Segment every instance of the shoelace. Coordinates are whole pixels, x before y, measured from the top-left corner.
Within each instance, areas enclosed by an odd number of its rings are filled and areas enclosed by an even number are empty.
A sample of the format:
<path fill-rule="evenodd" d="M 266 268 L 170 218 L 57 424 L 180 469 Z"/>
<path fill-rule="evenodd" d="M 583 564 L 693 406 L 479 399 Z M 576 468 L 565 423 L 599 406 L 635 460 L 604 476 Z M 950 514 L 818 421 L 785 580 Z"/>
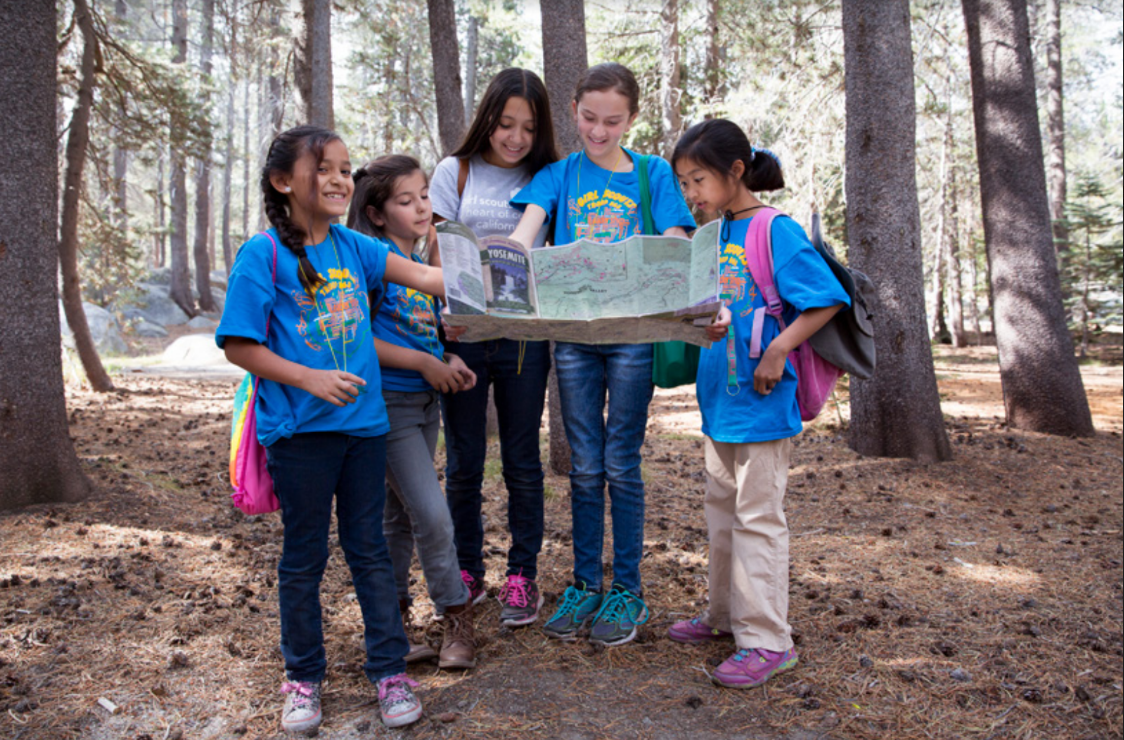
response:
<path fill-rule="evenodd" d="M 563 595 L 562 603 L 560 605 L 557 612 L 557 616 L 565 616 L 576 612 L 583 598 L 584 591 L 580 591 L 572 586 L 566 589 Z"/>
<path fill-rule="evenodd" d="M 647 622 L 650 614 L 643 600 L 623 590 L 614 590 L 605 601 L 594 620 L 618 624 L 621 618 L 627 614 L 633 620 L 635 625 L 641 625 Z M 644 610 L 644 620 L 637 620 L 628 608 L 632 602 L 638 602 Z"/>
<path fill-rule="evenodd" d="M 388 702 L 392 706 L 405 702 L 411 702 L 413 698 L 410 689 L 418 687 L 419 684 L 404 674 L 399 674 L 379 682 L 378 691 L 379 700 Z"/>
<path fill-rule="evenodd" d="M 517 575 L 511 575 L 501 590 L 499 596 L 501 602 L 513 606 L 521 608 L 527 607 L 530 602 L 530 597 L 527 588 L 529 580 L 524 577 Z"/>
<path fill-rule="evenodd" d="M 462 642 L 471 643 L 475 641 L 467 634 L 472 625 L 471 616 L 467 613 L 462 611 L 457 613 L 446 612 L 444 617 L 448 624 L 447 633 L 451 642 Z"/>
<path fill-rule="evenodd" d="M 303 707 L 312 701 L 313 697 L 316 692 L 316 688 L 312 682 L 284 682 L 281 688 L 281 693 L 286 694 L 294 694 L 292 704 L 295 707 Z"/>
<path fill-rule="evenodd" d="M 461 575 L 462 581 L 469 590 L 471 595 L 475 596 L 479 587 L 476 579 L 466 570 L 462 570 Z"/>

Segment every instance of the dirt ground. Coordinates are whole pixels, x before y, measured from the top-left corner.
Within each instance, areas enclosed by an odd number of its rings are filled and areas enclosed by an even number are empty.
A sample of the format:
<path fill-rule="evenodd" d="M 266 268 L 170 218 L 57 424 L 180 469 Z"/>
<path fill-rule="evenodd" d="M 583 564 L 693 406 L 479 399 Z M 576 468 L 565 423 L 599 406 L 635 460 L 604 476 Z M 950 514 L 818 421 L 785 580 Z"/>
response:
<path fill-rule="evenodd" d="M 550 641 L 537 628 L 499 629 L 497 602 L 490 598 L 477 612 L 479 667 L 469 672 L 446 672 L 429 663 L 411 666 L 427 714 L 409 730 L 387 731 L 379 722 L 374 692 L 363 677 L 359 611 L 338 548 L 325 577 L 323 600 L 329 667 L 322 738 L 556 738 L 563 740 L 642 738 L 677 740 L 855 738 L 1120 738 L 1122 734 L 1122 498 L 1122 379 L 1119 350 L 1082 369 L 1098 432 L 1093 439 L 1056 438 L 1005 428 L 995 349 L 938 350 L 935 362 L 955 460 L 940 465 L 860 457 L 845 444 L 846 394 L 798 439 L 786 503 L 792 535 L 791 616 L 801 660 L 797 668 L 754 691 L 715 688 L 707 675 L 731 650 L 730 644 L 688 648 L 666 638 L 667 627 L 705 605 L 707 542 L 702 507 L 702 444 L 693 393 L 661 390 L 653 406 L 644 454 L 648 509 L 642 570 L 651 617 L 634 644 L 612 649 Z M 233 380 L 169 378 L 128 372 L 116 378 L 123 391 L 102 396 L 74 388 L 67 399 L 78 452 L 97 492 L 80 505 L 36 507 L 0 514 L 0 739 L 69 738 L 151 740 L 278 737 L 281 670 L 275 580 L 281 530 L 276 514 L 247 519 L 229 505 L 226 465 Z M 571 575 L 569 501 L 566 477 L 549 475 L 540 582 L 548 615 Z M 497 460 L 488 466 L 485 494 L 489 590 L 498 591 L 505 561 L 505 498 Z M 439 640 L 420 570 L 416 570 L 415 636 Z"/>

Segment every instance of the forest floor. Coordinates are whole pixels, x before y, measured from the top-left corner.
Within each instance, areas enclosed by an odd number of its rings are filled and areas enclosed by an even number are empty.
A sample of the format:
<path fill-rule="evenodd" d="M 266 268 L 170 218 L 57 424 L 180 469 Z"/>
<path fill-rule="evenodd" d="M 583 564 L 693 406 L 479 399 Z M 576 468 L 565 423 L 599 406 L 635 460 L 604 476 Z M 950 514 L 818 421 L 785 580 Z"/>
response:
<path fill-rule="evenodd" d="M 863 457 L 848 448 L 835 409 L 828 407 L 795 448 L 787 505 L 792 536 L 791 613 L 801 663 L 762 688 L 746 691 L 716 688 L 707 675 L 732 650 L 729 644 L 689 647 L 667 639 L 668 625 L 701 611 L 705 604 L 707 543 L 702 506 L 702 441 L 692 392 L 660 391 L 653 405 L 644 454 L 648 509 L 642 570 L 651 617 L 634 644 L 608 649 L 549 641 L 537 626 L 501 630 L 494 597 L 477 609 L 478 668 L 448 673 L 427 662 L 409 668 L 427 712 L 419 723 L 399 732 L 382 728 L 374 692 L 362 674 L 361 622 L 342 556 L 335 550 L 322 588 L 329 667 L 322 738 L 557 738 L 561 740 L 640 738 L 677 740 L 855 738 L 1120 738 L 1122 734 L 1122 453 L 1122 372 L 1119 346 L 1082 370 L 1098 433 L 1088 440 L 1053 437 L 1006 428 L 994 348 L 936 349 L 937 373 L 955 459 L 942 465 Z M 74 388 L 67 394 L 72 434 L 96 493 L 80 504 L 33 507 L 0 515 L 0 737 L 155 740 L 279 737 L 281 667 L 275 579 L 281 532 L 277 515 L 247 518 L 230 506 L 226 473 L 233 378 L 161 377 L 146 371 L 117 375 L 120 392 L 101 395 Z M 571 575 L 568 486 L 565 476 L 547 475 L 546 538 L 539 569 L 548 615 Z M 496 455 L 488 464 L 485 492 L 488 586 L 493 596 L 501 583 L 507 542 L 503 486 Z M 416 633 L 440 639 L 418 569 Z"/>

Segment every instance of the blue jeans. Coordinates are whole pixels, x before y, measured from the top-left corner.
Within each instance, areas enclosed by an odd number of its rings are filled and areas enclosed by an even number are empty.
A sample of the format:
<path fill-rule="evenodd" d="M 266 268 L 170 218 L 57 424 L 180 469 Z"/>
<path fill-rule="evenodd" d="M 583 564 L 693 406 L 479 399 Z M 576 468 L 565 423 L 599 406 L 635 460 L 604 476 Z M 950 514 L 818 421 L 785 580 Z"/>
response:
<path fill-rule="evenodd" d="M 385 437 L 357 437 L 339 433 L 306 433 L 280 439 L 267 449 L 268 468 L 280 502 L 283 527 L 283 548 L 278 570 L 278 587 L 281 623 L 281 648 L 290 681 L 322 681 L 326 668 L 319 589 L 327 561 L 332 501 L 335 496 L 338 533 L 363 617 L 366 654 L 365 673 L 372 682 L 404 672 L 407 644 L 394 591 L 391 563 L 382 528 L 385 493 Z"/>
<path fill-rule="evenodd" d="M 539 434 L 550 364 L 549 343 L 497 340 L 473 343 L 449 343 L 445 351 L 459 356 L 478 377 L 473 389 L 443 396 L 447 455 L 446 495 L 455 530 L 455 539 L 460 567 L 479 580 L 484 576 L 483 546 L 484 534 L 481 515 L 482 487 L 487 446 L 485 427 L 489 383 L 493 384 L 499 427 L 503 476 L 508 495 L 507 515 L 512 544 L 508 552 L 507 575 L 519 574 L 531 579 L 537 578 L 537 559 L 543 540 L 543 474 L 539 446 Z"/>
<path fill-rule="evenodd" d="M 572 452 L 571 499 L 575 579 L 594 589 L 602 586 L 602 554 L 604 535 L 604 490 L 607 481 L 612 519 L 614 582 L 638 595 L 641 589 L 639 566 L 643 548 L 644 498 L 640 451 L 645 435 L 649 404 L 653 395 L 652 374 L 652 349 L 650 344 L 622 344 L 596 345 L 557 343 L 555 349 L 563 421 Z M 603 413 L 608 395 L 608 415 Z"/>
<path fill-rule="evenodd" d="M 416 542 L 418 554 L 430 597 L 440 615 L 449 607 L 463 605 L 468 599 L 468 589 L 462 580 L 454 543 L 454 532 L 449 511 L 433 462 L 440 422 L 440 410 L 437 391 L 405 392 L 390 391 L 384 389 L 383 393 L 391 428 L 386 438 L 387 481 L 389 486 L 383 522 L 383 528 L 393 565 L 398 600 L 409 600 L 409 573 Z"/>

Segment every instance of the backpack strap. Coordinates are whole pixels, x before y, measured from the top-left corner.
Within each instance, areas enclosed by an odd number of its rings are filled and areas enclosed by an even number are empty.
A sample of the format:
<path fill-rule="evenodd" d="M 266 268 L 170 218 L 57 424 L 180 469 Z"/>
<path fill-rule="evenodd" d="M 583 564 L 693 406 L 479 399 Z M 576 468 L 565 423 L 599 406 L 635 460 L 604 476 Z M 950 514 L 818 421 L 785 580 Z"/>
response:
<path fill-rule="evenodd" d="M 765 316 L 770 314 L 780 323 L 783 332 L 784 324 L 782 315 L 783 305 L 775 284 L 771 232 L 772 223 L 776 217 L 783 214 L 774 208 L 766 208 L 759 211 L 753 218 L 749 226 L 745 246 L 745 260 L 755 284 L 766 305 L 758 308 L 754 309 L 750 342 L 750 358 L 757 358 L 761 357 L 761 341 Z"/>
<path fill-rule="evenodd" d="M 458 161 L 459 165 L 457 187 L 458 199 L 462 198 L 466 185 L 467 179 L 469 174 L 470 166 L 469 158 L 459 158 Z"/>
<path fill-rule="evenodd" d="M 639 157 L 638 166 L 640 197 L 640 204 L 642 220 L 642 233 L 649 235 L 656 234 L 651 205 L 651 197 L 649 171 L 649 162 L 652 155 L 644 154 Z"/>

